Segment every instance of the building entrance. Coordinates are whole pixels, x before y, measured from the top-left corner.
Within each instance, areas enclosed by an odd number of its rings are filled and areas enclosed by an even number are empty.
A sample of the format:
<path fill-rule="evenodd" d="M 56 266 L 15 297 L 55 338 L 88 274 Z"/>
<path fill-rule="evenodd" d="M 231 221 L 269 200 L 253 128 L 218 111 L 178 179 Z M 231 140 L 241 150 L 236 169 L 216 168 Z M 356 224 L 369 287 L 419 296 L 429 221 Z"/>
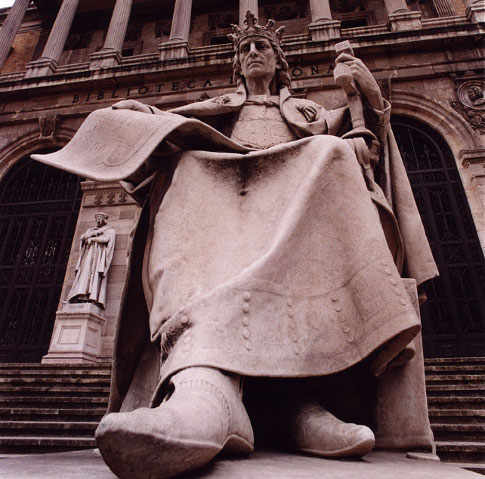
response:
<path fill-rule="evenodd" d="M 427 126 L 404 117 L 394 117 L 392 124 L 431 247 L 440 272 L 440 277 L 428 282 L 424 287 L 429 300 L 422 306 L 423 338 L 425 357 L 445 356 L 483 356 L 485 346 L 485 296 L 482 291 L 485 280 L 485 261 L 464 190 L 451 150 L 441 136 Z"/>
<path fill-rule="evenodd" d="M 77 176 L 34 162 L 27 157 L 14 164 L 0 184 L 0 362 L 39 362 L 48 349 L 58 303 L 80 205 L 81 195 L 80 180 Z"/>

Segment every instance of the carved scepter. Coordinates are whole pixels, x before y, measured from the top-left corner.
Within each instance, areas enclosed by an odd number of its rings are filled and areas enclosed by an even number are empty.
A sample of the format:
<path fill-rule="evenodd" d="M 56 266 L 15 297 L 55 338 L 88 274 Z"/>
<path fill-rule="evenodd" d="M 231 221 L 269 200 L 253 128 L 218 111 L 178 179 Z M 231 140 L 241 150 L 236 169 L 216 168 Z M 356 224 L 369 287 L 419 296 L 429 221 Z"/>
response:
<path fill-rule="evenodd" d="M 360 128 L 364 128 L 365 124 L 363 106 L 361 95 L 356 85 L 349 67 L 344 63 L 337 63 L 334 69 L 334 77 L 335 83 L 343 89 L 346 94 L 350 111 L 352 126 L 355 129 Z M 354 56 L 354 52 L 349 41 L 344 41 L 336 44 L 335 48 L 337 56 L 342 53 L 347 53 Z"/>

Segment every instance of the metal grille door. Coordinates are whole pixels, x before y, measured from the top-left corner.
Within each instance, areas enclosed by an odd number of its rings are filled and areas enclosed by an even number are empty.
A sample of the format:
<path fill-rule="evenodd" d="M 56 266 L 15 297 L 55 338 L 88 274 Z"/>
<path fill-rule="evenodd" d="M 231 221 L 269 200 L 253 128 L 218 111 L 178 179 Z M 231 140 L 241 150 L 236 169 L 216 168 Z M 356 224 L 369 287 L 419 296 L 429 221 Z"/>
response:
<path fill-rule="evenodd" d="M 485 356 L 485 295 L 483 291 L 485 280 L 485 263 L 483 254 L 459 174 L 451 151 L 441 136 L 424 125 L 400 117 L 393 120 L 392 125 L 404 162 L 433 253 L 440 272 L 440 277 L 427 283 L 424 287 L 429 300 L 422 306 L 423 338 L 425 355 L 429 357 L 440 356 Z"/>
<path fill-rule="evenodd" d="M 0 184 L 0 362 L 37 362 L 47 352 L 65 272 L 81 199 L 80 181 L 77 176 L 43 165 L 26 158 L 14 165 Z"/>

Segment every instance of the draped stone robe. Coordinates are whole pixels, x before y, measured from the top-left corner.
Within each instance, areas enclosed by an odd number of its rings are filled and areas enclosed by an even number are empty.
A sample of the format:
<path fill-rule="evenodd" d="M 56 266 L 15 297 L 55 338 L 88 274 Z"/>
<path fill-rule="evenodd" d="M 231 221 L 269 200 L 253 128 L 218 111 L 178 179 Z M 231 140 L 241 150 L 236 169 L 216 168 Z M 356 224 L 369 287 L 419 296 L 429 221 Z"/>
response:
<path fill-rule="evenodd" d="M 116 116 L 120 119 L 119 141 L 131 133 L 120 120 L 136 119 L 143 133 L 120 169 L 125 188 L 142 202 L 148 197 L 133 243 L 133 256 L 117 338 L 110 410 L 127 410 L 150 403 L 148 396 L 180 369 L 201 364 L 246 375 L 282 377 L 322 376 L 341 371 L 371 356 L 375 373 L 380 373 L 417 335 L 420 328 L 414 295 L 400 275 L 408 276 L 415 285 L 437 274 L 399 154 L 389 128 L 389 110 L 371 113 L 372 127 L 382 145 L 381 164 L 376 172 L 380 185 L 363 174 L 358 137 L 336 138 L 346 132 L 346 110 L 328 111 L 312 102 L 293 98 L 284 89 L 280 95 L 279 112 L 296 140 L 256 150 L 223 138 L 197 120 L 182 119 L 173 113 L 211 120 L 221 115 L 230 126 L 247 100 L 241 87 L 238 92 L 155 115 L 127 111 L 103 113 L 103 125 Z M 383 382 L 376 405 L 377 427 L 378 443 L 383 446 L 403 447 L 429 445 L 432 437 L 427 417 L 421 349 L 417 343 L 417 357 Z M 69 152 L 34 158 L 98 179 L 113 180 L 98 165 L 115 166 L 116 158 L 102 159 L 81 154 L 82 136 L 93 138 L 96 129 L 87 127 L 74 138 Z M 165 138 L 167 146 L 178 145 L 169 155 L 147 164 L 147 155 Z M 313 122 L 306 121 L 300 110 L 309 103 L 318 110 Z M 84 166 L 65 167 L 68 154 Z M 399 434 L 389 425 L 401 422 Z M 402 393 L 411 398 L 403 406 Z M 155 406 L 159 399 L 155 393 L 151 403 Z"/>
<path fill-rule="evenodd" d="M 104 308 L 106 303 L 107 275 L 113 258 L 116 234 L 114 229 L 110 225 L 105 225 L 101 227 L 93 227 L 88 229 L 81 237 L 80 250 L 79 258 L 75 268 L 76 274 L 68 299 L 71 302 L 80 302 L 87 301 L 95 303 Z M 94 241 L 90 244 L 86 241 L 90 238 L 95 238 L 101 241 Z"/>

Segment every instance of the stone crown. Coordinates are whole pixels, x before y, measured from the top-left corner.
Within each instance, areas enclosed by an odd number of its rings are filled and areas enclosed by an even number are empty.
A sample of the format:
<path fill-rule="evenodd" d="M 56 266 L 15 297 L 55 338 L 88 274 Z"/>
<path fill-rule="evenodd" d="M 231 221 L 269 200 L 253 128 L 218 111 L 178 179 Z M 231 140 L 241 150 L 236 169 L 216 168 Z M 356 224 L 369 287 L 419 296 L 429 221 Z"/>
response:
<path fill-rule="evenodd" d="M 284 26 L 274 29 L 275 21 L 271 19 L 268 20 L 265 26 L 258 25 L 258 20 L 252 12 L 248 10 L 245 17 L 244 22 L 245 26 L 241 28 L 240 26 L 232 24 L 233 33 L 228 35 L 229 38 L 232 42 L 236 51 L 241 41 L 248 37 L 257 36 L 263 37 L 279 45 L 281 40 L 282 34 L 285 28 Z"/>

